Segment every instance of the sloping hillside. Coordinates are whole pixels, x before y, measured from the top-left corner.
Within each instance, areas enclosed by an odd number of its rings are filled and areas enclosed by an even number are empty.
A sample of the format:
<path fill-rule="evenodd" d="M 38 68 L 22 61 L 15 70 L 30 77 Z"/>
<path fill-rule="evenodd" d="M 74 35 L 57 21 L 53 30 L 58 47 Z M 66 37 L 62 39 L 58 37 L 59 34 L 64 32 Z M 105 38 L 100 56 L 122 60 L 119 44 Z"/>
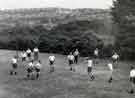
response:
<path fill-rule="evenodd" d="M 45 26 L 47 28 L 49 28 L 48 25 L 54 27 L 52 26 L 57 26 L 59 24 L 65 24 L 74 20 L 94 20 L 92 19 L 100 20 L 104 20 L 104 22 L 106 22 L 110 21 L 110 15 L 108 10 L 92 9 L 78 9 L 70 10 L 72 9 L 52 8 L 42 8 L 40 9 L 26 9 L 14 10 L 10 10 L 0 11 L 0 28 L 9 27 L 15 26 L 16 24 L 33 25 L 41 24 Z"/>
<path fill-rule="evenodd" d="M 112 28 L 112 24 L 110 12 L 109 10 L 95 9 L 73 9 L 55 8 L 34 8 L 32 9 L 26 9 L 8 10 L 0 11 L 0 30 L 1 36 L 2 34 L 1 30 L 2 31 L 4 29 L 9 29 L 15 27 L 19 25 L 23 27 L 25 26 L 36 27 L 34 26 L 41 25 L 45 27 L 43 28 L 50 30 L 55 27 L 56 28 L 60 26 L 64 26 L 65 24 L 69 25 L 74 21 L 84 21 L 86 22 L 82 24 L 86 25 L 82 27 L 82 29 L 86 26 L 93 23 L 94 20 L 94 22 L 93 27 L 91 24 L 90 27 L 86 27 L 87 29 L 87 31 L 94 31 L 95 34 L 96 35 L 108 44 L 108 41 L 109 43 L 111 38 L 111 43 L 113 43 Z M 5 31 L 4 33 L 6 33 Z M 94 27 L 94 30 L 93 29 Z"/>

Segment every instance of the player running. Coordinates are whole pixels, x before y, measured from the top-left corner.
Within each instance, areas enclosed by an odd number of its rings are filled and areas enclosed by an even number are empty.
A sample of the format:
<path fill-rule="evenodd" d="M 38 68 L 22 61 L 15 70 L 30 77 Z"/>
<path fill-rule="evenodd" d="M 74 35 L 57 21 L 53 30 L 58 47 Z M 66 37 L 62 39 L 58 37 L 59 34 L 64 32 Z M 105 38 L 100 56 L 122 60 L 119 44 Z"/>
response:
<path fill-rule="evenodd" d="M 33 51 L 34 53 L 34 60 L 38 60 L 39 58 L 38 59 L 39 55 L 39 50 L 36 46 Z"/>
<path fill-rule="evenodd" d="M 113 80 L 112 76 L 113 72 L 113 64 L 109 62 L 107 65 L 109 70 L 109 76 L 110 74 L 109 78 L 108 83 L 112 83 L 112 78 Z"/>
<path fill-rule="evenodd" d="M 74 56 L 74 63 L 77 64 L 78 63 L 79 53 L 78 49 L 77 48 L 73 54 Z"/>
<path fill-rule="evenodd" d="M 73 55 L 72 54 L 71 52 L 67 57 L 69 64 L 70 70 L 73 71 L 73 66 L 72 66 L 74 63 L 74 59 L 75 59 Z"/>
<path fill-rule="evenodd" d="M 90 75 L 91 80 L 95 80 L 93 79 L 95 78 L 92 72 L 93 62 L 93 61 L 90 57 L 87 59 L 88 65 L 87 70 L 89 77 Z"/>
<path fill-rule="evenodd" d="M 131 88 L 132 86 L 130 93 L 133 94 L 134 93 L 135 83 L 135 69 L 132 65 L 131 67 L 130 74 L 130 78 Z"/>
<path fill-rule="evenodd" d="M 51 55 L 53 56 L 49 56 L 49 60 L 50 68 L 50 72 L 54 72 L 54 66 L 55 60 L 55 56 Z"/>
<path fill-rule="evenodd" d="M 18 64 L 17 63 L 17 57 L 15 56 L 11 59 L 12 69 L 10 72 L 10 75 L 16 75 L 17 73 Z"/>

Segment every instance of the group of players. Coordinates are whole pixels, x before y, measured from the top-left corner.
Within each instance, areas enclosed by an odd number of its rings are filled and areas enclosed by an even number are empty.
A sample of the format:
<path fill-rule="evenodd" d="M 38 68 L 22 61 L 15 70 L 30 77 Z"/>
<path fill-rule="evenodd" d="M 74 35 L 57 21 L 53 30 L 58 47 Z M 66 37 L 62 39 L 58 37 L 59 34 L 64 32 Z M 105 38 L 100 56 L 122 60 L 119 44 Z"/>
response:
<path fill-rule="evenodd" d="M 36 46 L 33 50 L 33 52 L 29 49 L 25 50 L 27 51 L 22 51 L 19 56 L 14 56 L 11 60 L 12 70 L 11 68 L 10 74 L 13 75 L 17 75 L 17 71 L 19 63 L 20 64 L 25 65 L 27 73 L 27 78 L 32 79 L 33 77 L 31 76 L 35 75 L 36 77 L 36 79 L 38 79 L 40 74 L 40 71 L 42 66 L 41 65 L 41 61 L 39 59 L 39 50 Z"/>
<path fill-rule="evenodd" d="M 38 48 L 34 48 L 33 50 L 33 54 L 29 48 L 27 51 L 23 51 L 20 56 L 21 60 L 21 62 L 28 62 L 24 64 L 26 64 L 27 75 L 27 78 L 31 79 L 34 76 L 32 75 L 36 76 L 36 79 L 39 79 L 40 71 L 42 67 L 41 61 L 39 59 L 39 50 Z M 87 72 L 90 77 L 91 80 L 94 80 L 95 78 L 93 74 L 93 70 L 92 72 L 93 67 L 96 63 L 96 59 L 97 60 L 99 56 L 99 51 L 97 47 L 94 51 L 94 57 L 96 58 L 89 57 L 86 59 L 87 63 Z M 108 63 L 106 64 L 109 70 L 110 76 L 108 80 L 109 83 L 111 83 L 113 79 L 113 77 L 112 79 L 114 69 L 114 65 L 117 64 L 119 57 L 119 55 L 115 52 L 112 56 Z M 78 64 L 79 54 L 79 52 L 77 48 L 74 52 L 69 52 L 71 53 L 67 56 L 68 62 L 69 67 L 71 71 L 75 72 L 75 67 L 74 69 L 73 64 Z M 131 87 L 132 87 L 130 91 L 130 93 L 134 93 L 135 83 L 135 69 L 132 65 L 130 72 L 130 77 Z M 15 74 L 16 76 L 17 72 L 16 70 L 18 67 L 18 59 L 15 55 L 15 57 L 13 57 L 11 61 L 12 63 L 12 69 L 10 74 L 12 75 Z M 49 59 L 50 71 L 50 72 L 54 72 L 55 68 L 55 58 L 57 58 L 53 55 L 52 55 L 47 59 Z"/>

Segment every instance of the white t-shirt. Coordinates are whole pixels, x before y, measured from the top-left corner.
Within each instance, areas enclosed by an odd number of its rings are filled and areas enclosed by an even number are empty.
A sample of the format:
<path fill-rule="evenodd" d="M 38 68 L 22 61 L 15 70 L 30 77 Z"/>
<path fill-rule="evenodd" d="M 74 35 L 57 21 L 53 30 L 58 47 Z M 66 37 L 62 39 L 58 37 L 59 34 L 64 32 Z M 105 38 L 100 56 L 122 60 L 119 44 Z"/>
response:
<path fill-rule="evenodd" d="M 111 57 L 116 60 L 119 58 L 119 55 L 117 54 L 115 54 Z"/>
<path fill-rule="evenodd" d="M 94 53 L 94 55 L 98 56 L 98 50 L 95 50 Z"/>
<path fill-rule="evenodd" d="M 68 57 L 68 60 L 74 60 L 74 56 L 72 55 L 68 55 L 67 59 Z"/>
<path fill-rule="evenodd" d="M 41 66 L 41 63 L 37 62 L 35 65 L 35 67 L 39 68 L 40 70 Z"/>
<path fill-rule="evenodd" d="M 28 65 L 29 67 L 33 67 L 34 66 L 32 62 L 31 61 Z"/>
<path fill-rule="evenodd" d="M 27 55 L 25 52 L 22 54 L 22 58 L 23 56 L 24 58 L 28 56 Z"/>
<path fill-rule="evenodd" d="M 77 52 L 76 50 L 74 53 L 74 56 L 78 56 L 79 54 L 78 50 Z"/>
<path fill-rule="evenodd" d="M 130 77 L 135 77 L 135 69 L 132 69 L 130 72 Z"/>
<path fill-rule="evenodd" d="M 49 61 L 55 61 L 55 56 L 49 56 Z"/>
<path fill-rule="evenodd" d="M 38 48 L 34 48 L 34 52 L 39 52 L 39 49 Z"/>
<path fill-rule="evenodd" d="M 12 58 L 11 62 L 12 60 L 12 64 L 16 64 L 17 63 L 17 59 L 13 58 Z"/>
<path fill-rule="evenodd" d="M 88 60 L 88 67 L 92 67 L 93 63 L 93 61 L 92 60 Z"/>
<path fill-rule="evenodd" d="M 113 71 L 113 67 L 112 63 L 108 63 L 108 66 L 109 70 Z"/>
<path fill-rule="evenodd" d="M 29 48 L 26 52 L 29 54 L 30 52 L 31 54 L 31 50 Z"/>

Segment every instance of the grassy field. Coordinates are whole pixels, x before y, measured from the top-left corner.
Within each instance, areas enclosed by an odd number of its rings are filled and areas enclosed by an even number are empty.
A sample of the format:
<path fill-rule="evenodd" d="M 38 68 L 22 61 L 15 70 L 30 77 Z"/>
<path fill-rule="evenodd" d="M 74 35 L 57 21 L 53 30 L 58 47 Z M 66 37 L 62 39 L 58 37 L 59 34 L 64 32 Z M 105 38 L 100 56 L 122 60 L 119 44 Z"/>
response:
<path fill-rule="evenodd" d="M 18 70 L 19 72 L 17 76 L 10 76 L 9 74 L 10 66 L 8 60 L 13 56 L 15 52 L 11 51 L 0 50 L 0 98 L 135 98 L 135 94 L 132 95 L 128 94 L 127 90 L 129 90 L 130 86 L 128 81 L 129 71 L 129 63 L 127 62 L 120 62 L 118 65 L 117 69 L 115 69 L 114 76 L 113 74 L 114 79 L 112 83 L 110 85 L 107 81 L 109 72 L 108 71 L 105 61 L 99 61 L 100 63 L 95 66 L 94 69 L 95 80 L 94 81 L 90 81 L 88 76 L 87 75 L 86 70 L 87 66 L 85 62 L 81 62 L 84 60 L 82 59 L 80 60 L 78 65 L 75 65 L 76 71 L 77 72 L 70 72 L 66 62 L 65 61 L 66 57 L 62 55 L 54 54 L 56 57 L 56 69 L 54 73 L 49 73 L 49 67 L 47 63 L 47 59 L 50 54 L 40 54 L 40 57 L 43 64 L 43 68 L 41 72 L 41 75 L 39 80 L 28 80 L 24 77 L 26 76 L 24 66 L 20 65 Z"/>

